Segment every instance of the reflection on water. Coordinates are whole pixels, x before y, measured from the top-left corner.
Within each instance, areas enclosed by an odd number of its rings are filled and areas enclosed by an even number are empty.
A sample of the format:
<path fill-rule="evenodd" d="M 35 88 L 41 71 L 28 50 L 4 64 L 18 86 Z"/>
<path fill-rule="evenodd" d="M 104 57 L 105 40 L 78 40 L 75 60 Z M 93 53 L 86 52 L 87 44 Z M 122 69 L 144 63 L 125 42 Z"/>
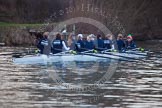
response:
<path fill-rule="evenodd" d="M 83 107 L 87 108 L 110 107 L 118 107 L 135 108 L 139 107 L 145 108 L 162 107 L 162 63 L 160 60 L 160 58 L 150 57 L 145 60 L 137 62 L 120 62 L 116 71 L 111 79 L 102 84 L 94 86 L 95 81 L 98 81 L 101 77 L 105 75 L 109 65 L 109 63 L 105 62 L 99 62 L 101 63 L 93 62 L 73 62 L 61 64 L 62 63 L 53 64 L 52 67 L 33 65 L 16 65 L 12 63 L 12 55 L 0 55 L 0 106 L 3 108 L 23 108 L 21 107 L 30 108 L 37 108 L 66 107 Z M 4 48 L 3 51 L 8 52 L 12 52 L 16 50 L 12 48 Z M 58 83 L 56 78 L 60 78 L 64 83 Z M 93 88 L 87 88 L 85 87 L 95 87 Z M 72 89 L 69 87 L 73 87 Z"/>

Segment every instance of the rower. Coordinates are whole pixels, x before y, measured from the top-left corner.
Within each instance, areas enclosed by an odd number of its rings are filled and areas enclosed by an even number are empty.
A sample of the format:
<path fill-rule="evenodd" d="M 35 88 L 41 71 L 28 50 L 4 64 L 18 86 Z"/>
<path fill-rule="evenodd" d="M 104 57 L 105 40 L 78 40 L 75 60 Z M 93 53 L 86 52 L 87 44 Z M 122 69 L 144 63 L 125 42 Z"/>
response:
<path fill-rule="evenodd" d="M 133 39 L 131 34 L 130 33 L 127 37 L 126 44 L 126 48 L 129 49 L 135 49 L 136 47 L 136 45 Z"/>
<path fill-rule="evenodd" d="M 87 39 L 85 43 L 85 49 L 87 50 L 91 50 L 95 48 L 95 46 L 91 35 L 87 36 Z"/>
<path fill-rule="evenodd" d="M 61 38 L 61 35 L 59 33 L 56 35 L 56 39 L 53 40 L 52 45 L 52 53 L 54 54 L 59 53 L 63 51 L 63 49 L 67 51 L 71 49 L 70 48 L 66 46 L 65 41 L 64 42 Z"/>
<path fill-rule="evenodd" d="M 123 35 L 122 34 L 118 34 L 117 41 L 118 50 L 120 53 L 125 52 L 125 43 L 123 39 Z"/>
<path fill-rule="evenodd" d="M 74 34 L 70 34 L 68 38 L 68 42 L 67 40 L 68 47 L 70 47 L 70 50 L 75 50 L 76 41 L 75 36 Z"/>
<path fill-rule="evenodd" d="M 96 46 L 95 44 L 96 49 L 100 51 L 104 50 L 104 40 L 103 40 L 101 35 L 99 34 L 97 35 Z"/>
<path fill-rule="evenodd" d="M 85 47 L 83 39 L 83 35 L 82 34 L 78 34 L 78 38 L 76 44 L 76 50 L 77 52 L 81 52 L 84 51 L 84 47 Z"/>
<path fill-rule="evenodd" d="M 111 34 L 107 34 L 104 40 L 104 48 L 109 49 L 110 49 L 114 50 L 115 48 L 113 42 L 113 38 Z"/>
<path fill-rule="evenodd" d="M 36 35 L 35 33 L 36 39 L 35 40 L 35 44 L 38 49 L 38 50 L 35 51 L 35 53 L 44 53 L 42 52 L 44 51 L 40 52 L 42 48 L 43 50 L 42 46 L 43 47 L 41 44 L 42 38 L 43 40 L 43 35 L 41 33 L 37 33 Z"/>
<path fill-rule="evenodd" d="M 43 38 L 39 40 L 37 47 L 40 49 L 40 54 L 42 54 L 49 55 L 51 51 L 51 47 L 50 40 L 48 38 L 49 32 L 45 32 L 44 31 Z"/>
<path fill-rule="evenodd" d="M 96 40 L 97 40 L 95 35 L 94 34 L 90 34 L 91 39 L 95 44 Z"/>

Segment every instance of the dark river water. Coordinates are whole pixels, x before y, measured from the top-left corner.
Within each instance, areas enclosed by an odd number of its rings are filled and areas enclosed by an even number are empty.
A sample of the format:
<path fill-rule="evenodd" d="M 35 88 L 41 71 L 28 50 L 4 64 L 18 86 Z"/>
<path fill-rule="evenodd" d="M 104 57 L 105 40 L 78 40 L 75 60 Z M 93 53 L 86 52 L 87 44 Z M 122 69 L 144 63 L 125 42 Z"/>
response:
<path fill-rule="evenodd" d="M 49 108 L 53 107 L 82 108 L 115 108 L 119 107 L 128 108 L 162 108 L 162 59 L 160 53 L 154 53 L 152 54 L 159 57 L 149 57 L 145 58 L 140 61 L 132 62 L 121 61 L 116 63 L 111 61 L 111 66 L 109 61 L 91 62 L 70 62 L 50 64 L 45 66 L 43 65 L 17 65 L 12 62 L 12 55 L 9 54 L 5 55 L 0 54 L 0 108 Z M 2 47 L 0 50 L 1 53 L 7 53 L 24 50 L 24 48 L 20 48 Z M 104 76 L 107 77 L 102 83 L 98 83 Z M 114 71 L 110 74 L 105 74 L 111 71 Z M 157 50 L 156 47 L 152 49 Z"/>

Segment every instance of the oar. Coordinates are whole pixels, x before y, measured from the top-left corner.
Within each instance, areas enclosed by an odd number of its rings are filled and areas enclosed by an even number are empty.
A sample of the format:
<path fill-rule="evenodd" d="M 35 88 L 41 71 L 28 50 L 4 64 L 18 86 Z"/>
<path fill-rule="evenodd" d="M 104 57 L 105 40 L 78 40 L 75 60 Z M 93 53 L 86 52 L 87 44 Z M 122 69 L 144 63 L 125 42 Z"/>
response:
<path fill-rule="evenodd" d="M 142 51 L 138 50 L 141 48 L 135 48 L 137 49 L 132 49 L 132 51 L 140 51 L 142 53 L 145 52 L 143 53 L 147 53 L 147 55 L 144 54 L 139 54 L 135 52 L 127 52 L 125 53 L 131 54 L 142 55 L 150 57 L 162 58 L 162 57 L 158 56 L 151 55 L 152 53 L 151 52 L 155 52 L 153 51 L 149 52 L 151 51 L 149 50 L 144 49 L 146 50 L 144 51 Z M 128 51 L 129 51 L 129 50 L 128 49 Z M 130 51 L 131 51 L 131 50 L 130 49 Z"/>
<path fill-rule="evenodd" d="M 82 52 L 82 54 L 91 56 L 103 58 L 110 59 L 118 60 L 122 61 L 133 62 L 141 61 L 145 62 L 146 61 L 140 58 L 136 58 L 128 57 L 120 55 L 114 55 L 110 53 L 108 55 L 116 56 L 119 57 L 124 58 L 126 59 L 121 59 L 109 57 L 102 56 L 101 54 L 105 53 L 109 51 L 111 52 L 113 50 L 109 49 L 101 51 L 101 53 L 99 53 L 100 55 L 95 54 L 97 53 L 93 53 L 93 50 L 90 50 L 86 49 L 87 51 Z M 92 54 L 90 53 L 87 52 L 92 52 Z M 100 47 L 100 49 L 101 49 L 101 48 Z"/>
<path fill-rule="evenodd" d="M 128 61 L 133 62 L 133 60 L 120 59 L 116 58 L 108 57 L 109 56 L 106 57 L 101 55 L 102 54 L 104 53 L 99 53 L 97 54 L 101 54 L 99 55 L 96 54 L 98 53 L 94 53 L 93 54 L 93 50 L 87 50 L 89 51 L 85 51 L 80 54 L 82 54 L 91 56 L 103 58 L 110 59 L 118 60 L 123 61 Z M 106 51 L 108 50 L 105 50 L 102 52 Z M 92 52 L 92 53 L 88 53 L 88 52 Z"/>
<path fill-rule="evenodd" d="M 116 55 L 110 52 L 103 52 L 103 54 L 106 54 L 115 56 L 124 58 L 134 60 L 142 60 L 138 58 L 128 57 L 121 55 Z M 125 53 L 120 53 L 123 54 Z"/>
<path fill-rule="evenodd" d="M 40 51 L 37 49 L 33 49 L 35 50 L 31 50 L 19 52 L 15 52 L 11 53 L 12 55 L 12 57 L 19 58 L 23 56 L 30 55 L 40 54 L 38 52 Z"/>
<path fill-rule="evenodd" d="M 88 50 L 87 48 L 87 51 L 80 52 L 80 54 L 84 54 L 87 53 L 95 51 L 93 50 L 95 49 L 91 50 Z"/>
<path fill-rule="evenodd" d="M 69 51 L 64 51 L 59 53 L 53 54 L 49 54 L 52 55 L 58 55 L 62 56 L 62 55 L 67 53 L 72 54 L 77 54 L 72 50 L 67 50 Z"/>
<path fill-rule="evenodd" d="M 150 53 L 152 51 L 144 48 L 135 48 L 133 49 L 129 49 L 127 50 L 133 51 L 137 51 L 146 53 Z"/>
<path fill-rule="evenodd" d="M 51 55 L 62 54 L 68 53 L 72 50 L 62 51 L 62 49 L 55 49 L 57 48 L 53 49 L 61 52 L 54 54 Z"/>
<path fill-rule="evenodd" d="M 29 51 L 16 52 L 4 52 L 0 53 L 0 55 L 17 55 L 20 54 L 18 55 L 23 54 L 29 54 L 27 55 L 35 54 L 35 51 L 37 50 L 27 50 Z"/>
<path fill-rule="evenodd" d="M 143 50 L 145 51 L 149 54 L 158 53 L 158 54 L 162 54 L 162 51 L 153 51 L 146 49 L 143 48 L 141 49 L 145 49 Z M 141 48 L 137 48 L 137 50 L 140 50 Z M 155 56 L 150 56 L 153 57 L 157 57 Z M 161 57 L 160 56 L 160 58 L 161 58 Z"/>
<path fill-rule="evenodd" d="M 92 56 L 97 57 L 108 59 L 119 60 L 121 61 L 134 62 L 134 60 L 130 60 L 122 59 L 115 58 L 107 57 L 100 55 L 95 54 L 85 53 L 84 55 Z"/>
<path fill-rule="evenodd" d="M 20 52 L 14 53 L 16 52 L 11 53 L 12 55 L 12 57 L 19 58 L 22 56 L 31 55 L 38 54 L 35 52 L 39 52 L 35 50 L 30 50 L 28 51 Z M 48 54 L 51 55 L 57 55 L 67 53 L 69 53 L 71 50 L 67 51 L 65 51 L 55 54 Z M 56 49 L 54 50 L 62 51 L 62 49 Z"/>
<path fill-rule="evenodd" d="M 113 50 L 110 49 L 105 50 L 101 51 L 101 54 L 106 54 L 110 55 L 124 58 L 134 60 L 142 60 L 138 58 L 128 57 L 120 55 L 116 55 L 112 53 L 111 52 Z M 101 48 L 96 48 L 99 49 L 103 49 Z M 110 52 L 108 52 L 109 50 Z M 116 53 L 118 53 L 117 51 Z M 123 52 L 123 54 L 124 54 L 124 53 Z"/>
<path fill-rule="evenodd" d="M 3 52 L 5 53 L 0 53 L 0 55 L 4 56 L 8 55 L 12 55 L 14 53 L 12 52 Z"/>
<path fill-rule="evenodd" d="M 31 55 L 36 54 L 36 50 L 29 50 L 27 51 L 19 52 L 15 52 L 11 53 L 12 57 L 18 58 L 22 56 L 29 55 Z"/>
<path fill-rule="evenodd" d="M 132 62 L 136 63 L 137 62 L 138 64 L 139 61 L 146 62 L 145 60 L 141 59 L 119 59 L 115 58 L 107 57 L 101 55 L 93 54 L 85 53 L 85 55 L 87 55 L 97 57 L 109 59 L 118 60 L 116 61 L 120 60 L 119 61 Z"/>
<path fill-rule="evenodd" d="M 151 51 L 154 53 L 162 54 L 162 51 Z"/>
<path fill-rule="evenodd" d="M 149 54 L 146 52 L 138 52 L 140 53 L 136 52 L 132 52 L 128 50 L 129 51 L 127 51 L 124 53 L 137 55 L 143 56 L 147 56 Z"/>
<path fill-rule="evenodd" d="M 148 54 L 147 55 L 145 54 L 141 54 L 134 52 L 125 52 L 125 53 L 137 55 L 148 57 L 151 57 L 162 58 L 162 57 L 151 55 L 150 56 L 148 52 L 144 52 Z M 115 55 L 109 52 L 106 52 L 110 50 L 108 50 L 103 52 L 102 53 L 112 54 L 110 55 L 112 55 L 121 57 L 129 59 L 136 60 L 144 61 L 145 63 L 145 61 L 140 58 L 137 58 L 127 57 L 120 55 Z M 136 48 L 136 50 L 137 50 L 137 49 Z M 134 51 L 135 51 L 135 50 L 134 49 Z M 139 51 L 139 50 L 138 49 L 138 51 Z M 124 54 L 124 53 L 123 52 L 123 54 Z"/>
<path fill-rule="evenodd" d="M 162 58 L 162 57 L 159 57 L 159 56 L 153 56 L 153 55 L 149 55 L 149 50 L 140 51 L 139 49 L 141 49 L 141 48 L 135 48 L 135 49 L 128 50 L 126 52 L 123 52 L 128 54 L 135 54 L 135 55 L 140 55 L 141 56 L 157 57 L 157 58 Z M 103 51 L 101 53 L 103 53 L 103 52 L 112 52 L 112 50 L 110 49 Z M 140 53 L 137 53 L 137 52 L 129 52 L 129 51 L 139 51 Z M 146 54 L 144 54 L 145 52 Z M 143 48 L 142 48 L 143 49 Z M 115 51 L 116 52 L 116 51 Z M 143 53 L 143 54 L 142 53 Z"/>

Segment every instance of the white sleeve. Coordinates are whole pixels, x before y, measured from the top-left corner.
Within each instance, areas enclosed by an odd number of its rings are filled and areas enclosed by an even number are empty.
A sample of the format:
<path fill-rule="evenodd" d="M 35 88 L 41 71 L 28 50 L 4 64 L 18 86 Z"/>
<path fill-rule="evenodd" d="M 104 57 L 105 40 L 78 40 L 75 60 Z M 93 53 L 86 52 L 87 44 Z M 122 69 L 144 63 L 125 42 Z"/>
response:
<path fill-rule="evenodd" d="M 111 50 L 112 48 L 114 51 L 115 47 L 113 43 L 112 46 Z"/>
<path fill-rule="evenodd" d="M 70 50 L 70 48 L 66 46 L 65 42 L 63 41 L 62 40 L 63 47 L 66 51 Z"/>

